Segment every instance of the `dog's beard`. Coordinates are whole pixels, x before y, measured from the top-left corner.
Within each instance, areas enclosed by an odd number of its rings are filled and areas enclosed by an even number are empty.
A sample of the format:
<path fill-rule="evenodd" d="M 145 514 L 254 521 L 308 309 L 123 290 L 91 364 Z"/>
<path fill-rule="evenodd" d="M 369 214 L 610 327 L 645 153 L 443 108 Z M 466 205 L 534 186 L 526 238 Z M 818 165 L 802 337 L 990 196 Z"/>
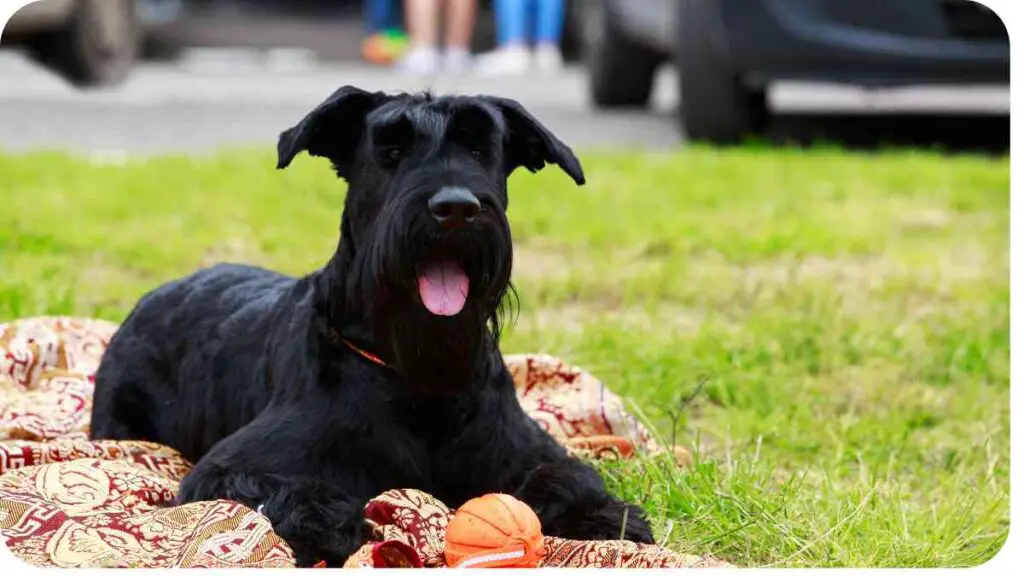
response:
<path fill-rule="evenodd" d="M 474 380 L 481 355 L 492 344 L 489 331 L 485 328 L 488 320 L 477 307 L 471 305 L 452 317 L 438 317 L 422 307 L 411 308 L 405 313 L 392 317 L 383 331 L 382 341 L 389 343 L 394 361 L 394 367 L 415 391 L 431 394 L 456 394 Z"/>
<path fill-rule="evenodd" d="M 394 367 L 411 387 L 423 393 L 438 394 L 456 394 L 477 377 L 481 356 L 496 345 L 503 319 L 504 305 L 511 275 L 512 247 L 507 222 L 503 216 L 492 212 L 465 229 L 439 232 L 433 222 L 421 221 L 401 226 L 385 226 L 381 229 L 403 231 L 377 238 L 365 263 L 370 267 L 363 275 L 362 296 L 370 305 L 375 342 L 388 351 Z"/>

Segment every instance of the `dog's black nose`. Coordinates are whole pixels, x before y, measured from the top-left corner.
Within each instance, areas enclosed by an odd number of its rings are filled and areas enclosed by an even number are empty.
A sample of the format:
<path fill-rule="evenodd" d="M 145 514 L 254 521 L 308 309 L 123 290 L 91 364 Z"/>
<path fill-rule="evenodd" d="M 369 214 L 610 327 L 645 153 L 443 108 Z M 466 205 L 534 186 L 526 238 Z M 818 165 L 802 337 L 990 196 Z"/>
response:
<path fill-rule="evenodd" d="M 427 206 L 437 221 L 446 227 L 460 227 L 471 221 L 481 210 L 481 205 L 478 199 L 466 188 L 450 186 L 443 188 L 431 197 Z"/>

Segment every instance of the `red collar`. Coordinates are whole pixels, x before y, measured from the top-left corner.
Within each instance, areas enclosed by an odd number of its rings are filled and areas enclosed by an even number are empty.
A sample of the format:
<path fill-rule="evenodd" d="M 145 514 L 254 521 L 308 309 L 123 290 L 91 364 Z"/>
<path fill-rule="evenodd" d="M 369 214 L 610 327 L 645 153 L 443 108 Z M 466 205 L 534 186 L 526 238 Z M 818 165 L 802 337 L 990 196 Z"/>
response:
<path fill-rule="evenodd" d="M 382 367 L 388 367 L 388 365 L 381 359 L 377 356 L 369 352 L 362 349 L 346 339 L 341 338 L 341 342 L 343 343 L 353 351 L 367 360 Z"/>
<path fill-rule="evenodd" d="M 327 338 L 331 343 L 336 345 L 339 343 L 343 344 L 351 350 L 367 360 L 382 367 L 389 368 L 391 367 L 376 355 L 361 348 L 342 336 L 332 327 L 325 327 L 325 334 Z"/>

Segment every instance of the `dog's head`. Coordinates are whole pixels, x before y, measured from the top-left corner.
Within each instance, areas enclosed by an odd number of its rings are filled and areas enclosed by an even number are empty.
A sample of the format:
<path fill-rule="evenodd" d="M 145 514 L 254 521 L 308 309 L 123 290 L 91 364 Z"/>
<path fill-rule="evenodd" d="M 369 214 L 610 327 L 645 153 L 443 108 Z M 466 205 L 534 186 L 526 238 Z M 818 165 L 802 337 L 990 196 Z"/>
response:
<path fill-rule="evenodd" d="M 536 172 L 551 163 L 561 167 L 579 186 L 585 182 L 582 169 L 574 153 L 516 101 L 488 96 L 432 96 L 428 94 L 389 95 L 346 86 L 336 91 L 295 126 L 281 133 L 278 145 L 278 168 L 286 168 L 300 151 L 329 159 L 338 175 L 350 184 L 342 220 L 342 237 L 335 260 L 342 263 L 345 317 L 371 326 L 375 342 L 400 371 L 428 388 L 452 390 L 468 380 L 482 347 L 497 341 L 503 302 L 510 286 L 513 244 L 505 212 L 508 206 L 507 177 L 520 166 Z"/>

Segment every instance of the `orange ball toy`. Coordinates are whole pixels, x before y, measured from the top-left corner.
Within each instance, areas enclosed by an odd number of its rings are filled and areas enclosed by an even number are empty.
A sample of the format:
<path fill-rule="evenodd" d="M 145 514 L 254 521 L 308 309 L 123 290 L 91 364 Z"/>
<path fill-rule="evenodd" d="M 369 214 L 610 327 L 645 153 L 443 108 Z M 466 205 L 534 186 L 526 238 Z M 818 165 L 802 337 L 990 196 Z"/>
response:
<path fill-rule="evenodd" d="M 543 538 L 540 521 L 532 509 L 520 500 L 505 494 L 488 494 L 468 501 L 456 511 L 447 528 L 444 554 L 446 563 L 449 567 L 468 568 L 504 567 L 517 568 L 536 568 L 543 555 Z"/>

